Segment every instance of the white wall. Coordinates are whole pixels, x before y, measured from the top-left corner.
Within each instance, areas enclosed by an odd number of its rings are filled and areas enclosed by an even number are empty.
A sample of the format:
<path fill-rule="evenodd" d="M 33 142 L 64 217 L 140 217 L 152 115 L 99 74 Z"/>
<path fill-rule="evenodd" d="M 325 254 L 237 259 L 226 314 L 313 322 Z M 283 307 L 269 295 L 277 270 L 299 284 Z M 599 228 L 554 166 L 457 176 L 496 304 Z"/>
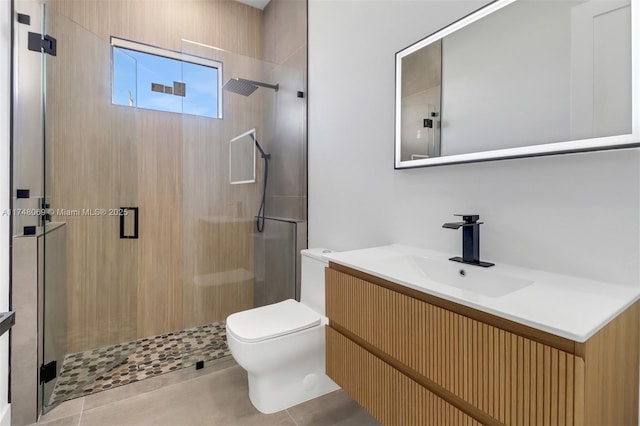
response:
<path fill-rule="evenodd" d="M 486 260 L 513 264 L 639 286 L 640 196 L 640 157 L 638 149 L 544 157 L 404 170 L 393 170 L 394 104 L 394 53 L 482 5 L 481 1 L 341 1 L 309 0 L 309 246 L 325 246 L 339 251 L 398 242 L 459 254 L 461 250 L 460 232 L 441 228 L 442 223 L 453 220 L 453 213 L 479 213 L 483 221 L 481 255 Z"/>
<path fill-rule="evenodd" d="M 0 311 L 7 311 L 9 306 L 9 217 L 2 214 L 9 206 L 10 188 L 9 184 L 10 156 L 9 146 L 10 100 L 10 78 L 11 18 L 11 1 L 0 1 Z M 0 339 L 0 425 L 10 424 L 10 408 L 8 402 L 8 341 L 9 333 L 5 333 Z"/>

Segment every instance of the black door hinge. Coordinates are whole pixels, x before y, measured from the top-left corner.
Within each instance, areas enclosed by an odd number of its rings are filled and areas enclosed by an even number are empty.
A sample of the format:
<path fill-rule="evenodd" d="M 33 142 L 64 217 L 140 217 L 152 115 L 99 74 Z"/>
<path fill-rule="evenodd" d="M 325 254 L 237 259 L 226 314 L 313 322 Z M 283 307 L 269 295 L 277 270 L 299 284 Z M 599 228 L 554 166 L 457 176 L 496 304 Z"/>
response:
<path fill-rule="evenodd" d="M 43 364 L 40 368 L 40 383 L 45 383 L 49 382 L 57 377 L 57 361 L 54 360 L 46 364 Z"/>
<path fill-rule="evenodd" d="M 43 37 L 41 34 L 30 32 L 28 34 L 28 49 L 32 51 L 43 52 L 51 55 L 56 57 L 57 51 L 57 43 L 56 39 L 50 36 L 46 35 Z"/>
<path fill-rule="evenodd" d="M 26 25 L 30 25 L 30 16 L 25 14 L 18 13 L 17 15 L 17 19 L 18 23 Z"/>

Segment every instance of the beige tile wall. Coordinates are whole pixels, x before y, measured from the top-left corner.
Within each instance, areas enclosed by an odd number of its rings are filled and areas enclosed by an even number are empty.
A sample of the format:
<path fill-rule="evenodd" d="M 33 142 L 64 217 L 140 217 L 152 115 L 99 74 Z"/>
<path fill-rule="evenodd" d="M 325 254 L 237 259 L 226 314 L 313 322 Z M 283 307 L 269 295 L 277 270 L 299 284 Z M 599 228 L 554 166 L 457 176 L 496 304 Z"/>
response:
<path fill-rule="evenodd" d="M 50 60 L 47 127 L 50 191 L 52 208 L 113 208 L 127 206 L 140 206 L 140 239 L 124 241 L 118 237 L 118 217 L 56 217 L 69 224 L 68 259 L 69 352 L 80 351 L 223 319 L 230 305 L 237 309 L 250 307 L 252 303 L 251 289 L 232 293 L 235 300 L 214 303 L 221 288 L 213 286 L 197 287 L 194 282 L 198 274 L 234 271 L 240 267 L 252 273 L 251 227 L 238 227 L 238 219 L 250 220 L 257 207 L 257 184 L 229 186 L 228 181 L 228 137 L 244 128 L 244 121 L 257 122 L 263 118 L 260 107 L 246 110 L 240 101 L 228 101 L 224 121 L 146 110 L 134 110 L 111 105 L 109 37 L 116 36 L 181 52 L 184 38 L 256 58 L 262 57 L 262 11 L 233 1 L 183 0 L 51 0 L 49 4 L 49 32 L 60 40 L 58 57 Z M 215 227 L 202 227 L 203 218 L 218 217 Z M 231 215 L 233 220 L 218 220 Z"/>
<path fill-rule="evenodd" d="M 264 33 L 263 42 L 264 60 L 284 66 L 276 68 L 270 79 L 291 90 L 278 95 L 275 122 L 274 134 L 268 136 L 265 143 L 272 156 L 268 188 L 267 213 L 272 216 L 306 220 L 307 169 L 306 164 L 306 104 L 307 36 L 307 2 L 303 0 L 271 0 L 265 8 L 263 18 Z M 297 98 L 297 91 L 305 91 L 305 98 Z"/>

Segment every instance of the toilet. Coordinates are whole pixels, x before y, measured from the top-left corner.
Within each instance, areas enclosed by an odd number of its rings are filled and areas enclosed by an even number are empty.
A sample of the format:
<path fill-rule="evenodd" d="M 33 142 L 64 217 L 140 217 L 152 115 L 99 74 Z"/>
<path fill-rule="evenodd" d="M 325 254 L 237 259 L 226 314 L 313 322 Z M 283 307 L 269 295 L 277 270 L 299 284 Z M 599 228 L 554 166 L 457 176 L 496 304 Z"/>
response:
<path fill-rule="evenodd" d="M 229 316 L 226 322 L 227 341 L 230 351 L 237 363 L 247 371 L 248 377 L 249 396 L 252 403 L 261 413 L 269 414 L 282 410 L 333 391 L 340 388 L 325 373 L 325 325 L 329 322 L 325 315 L 325 295 L 324 270 L 328 263 L 323 254 L 331 251 L 324 249 L 308 249 L 302 251 L 301 302 L 290 299 L 277 303 L 236 313 Z"/>

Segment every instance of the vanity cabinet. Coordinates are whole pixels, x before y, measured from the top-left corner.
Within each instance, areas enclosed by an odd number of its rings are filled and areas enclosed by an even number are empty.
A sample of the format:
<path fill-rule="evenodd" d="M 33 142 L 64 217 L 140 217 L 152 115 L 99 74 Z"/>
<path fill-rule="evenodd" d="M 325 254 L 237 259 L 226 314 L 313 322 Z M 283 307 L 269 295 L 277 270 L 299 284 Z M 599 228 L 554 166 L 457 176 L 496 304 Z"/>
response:
<path fill-rule="evenodd" d="M 326 312 L 328 317 L 326 353 L 327 374 L 383 424 L 394 425 L 453 425 L 494 424 L 527 425 L 638 424 L 638 380 L 640 303 L 635 303 L 585 342 L 576 342 L 387 281 L 331 262 L 326 271 Z"/>

